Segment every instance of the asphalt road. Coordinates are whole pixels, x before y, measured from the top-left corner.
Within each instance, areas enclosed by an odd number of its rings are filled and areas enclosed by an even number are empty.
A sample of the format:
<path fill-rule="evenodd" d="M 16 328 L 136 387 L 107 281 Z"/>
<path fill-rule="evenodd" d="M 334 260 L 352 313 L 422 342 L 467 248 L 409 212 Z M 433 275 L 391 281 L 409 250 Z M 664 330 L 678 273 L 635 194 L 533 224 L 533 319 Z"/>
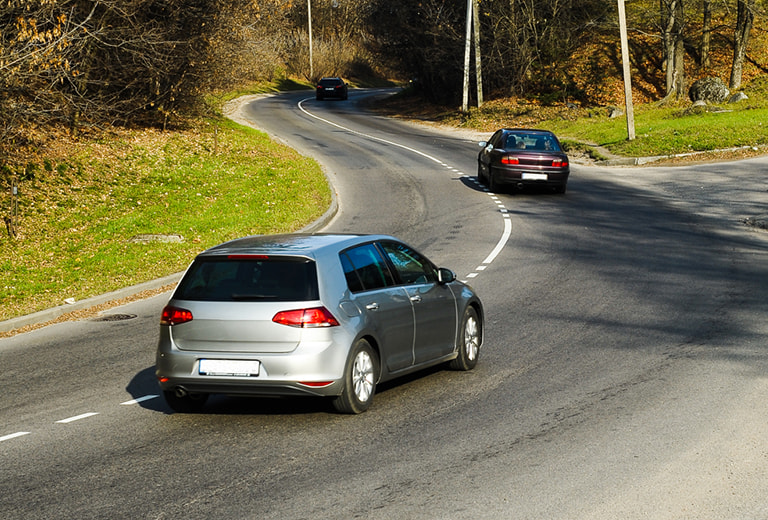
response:
<path fill-rule="evenodd" d="M 299 93 L 255 99 L 237 115 L 322 162 L 337 192 L 338 212 L 327 230 L 393 233 L 468 280 L 484 299 L 487 315 L 485 341 L 477 369 L 467 373 L 435 370 L 382 386 L 371 409 L 360 416 L 334 415 L 327 403 L 298 399 L 212 398 L 204 414 L 170 414 L 153 379 L 154 350 L 163 295 L 111 310 L 129 320 L 65 322 L 0 341 L 3 376 L 0 397 L 0 518 L 233 518 L 502 519 L 768 518 L 768 352 L 768 234 L 745 226 L 739 220 L 766 214 L 768 159 L 667 168 L 597 168 L 575 165 L 565 196 L 544 193 L 490 194 L 474 179 L 477 147 L 470 136 L 393 121 L 367 113 L 357 101 L 371 92 L 351 91 L 349 102 L 318 102 Z"/>

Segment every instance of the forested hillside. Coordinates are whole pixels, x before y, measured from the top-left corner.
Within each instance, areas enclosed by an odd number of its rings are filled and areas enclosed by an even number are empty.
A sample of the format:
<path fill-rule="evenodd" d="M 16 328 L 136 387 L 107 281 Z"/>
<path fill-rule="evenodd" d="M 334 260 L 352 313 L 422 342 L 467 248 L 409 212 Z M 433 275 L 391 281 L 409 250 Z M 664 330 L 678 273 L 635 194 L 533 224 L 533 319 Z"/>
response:
<path fill-rule="evenodd" d="M 312 82 L 321 76 L 340 75 L 364 85 L 380 78 L 410 82 L 430 102 L 456 106 L 461 97 L 467 8 L 467 0 L 82 0 L 8 0 L 0 3 L 0 149 L 5 170 L 12 169 L 14 150 L 47 140 L 53 128 L 75 135 L 83 131 L 101 131 L 114 125 L 145 125 L 166 128 L 201 110 L 206 94 L 244 84 L 293 77 Z M 575 103 L 587 106 L 623 102 L 617 2 L 602 0 L 473 0 L 478 10 L 480 52 L 484 97 L 530 97 L 544 103 Z M 718 76 L 735 90 L 758 75 L 768 73 L 767 0 L 633 0 L 626 3 L 635 103 L 684 98 L 691 81 L 703 76 Z"/>

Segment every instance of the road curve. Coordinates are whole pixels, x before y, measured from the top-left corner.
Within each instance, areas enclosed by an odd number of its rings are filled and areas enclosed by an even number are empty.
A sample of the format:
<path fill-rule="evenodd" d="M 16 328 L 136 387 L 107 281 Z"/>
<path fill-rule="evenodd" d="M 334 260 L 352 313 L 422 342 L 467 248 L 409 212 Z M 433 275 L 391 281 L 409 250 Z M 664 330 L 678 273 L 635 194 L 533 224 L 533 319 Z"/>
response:
<path fill-rule="evenodd" d="M 549 518 L 558 519 L 673 518 L 765 518 L 768 469 L 766 390 L 768 320 L 768 237 L 740 221 L 764 213 L 768 166 L 766 159 L 675 168 L 575 168 L 566 196 L 532 192 L 492 195 L 474 179 L 476 144 L 463 136 L 379 117 L 366 111 L 361 100 L 371 92 L 352 90 L 349 102 L 317 102 L 300 93 L 263 97 L 244 106 L 244 117 L 275 137 L 320 160 L 338 193 L 339 209 L 328 230 L 395 233 L 471 282 L 483 299 L 487 313 L 485 345 L 477 369 L 467 373 L 433 370 L 382 387 L 371 410 L 355 418 L 333 414 L 325 404 L 301 399 L 259 400 L 216 397 L 202 415 L 171 414 L 159 397 L 152 373 L 161 296 L 115 309 L 122 319 L 63 323 L 0 341 L 4 373 L 0 403 L 1 517 L 248 518 Z"/>

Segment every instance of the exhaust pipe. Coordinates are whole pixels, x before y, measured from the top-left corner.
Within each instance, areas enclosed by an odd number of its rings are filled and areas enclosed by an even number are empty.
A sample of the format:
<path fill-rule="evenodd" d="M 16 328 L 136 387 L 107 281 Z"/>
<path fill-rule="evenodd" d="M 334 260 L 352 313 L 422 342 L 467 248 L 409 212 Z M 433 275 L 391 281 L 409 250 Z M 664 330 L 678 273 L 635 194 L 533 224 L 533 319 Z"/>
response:
<path fill-rule="evenodd" d="M 517 186 L 517 188 L 521 190 L 524 186 L 523 183 L 518 183 Z"/>
<path fill-rule="evenodd" d="M 174 392 L 175 396 L 179 398 L 183 398 L 187 396 L 189 394 L 188 393 L 184 388 L 180 387 L 175 387 Z"/>

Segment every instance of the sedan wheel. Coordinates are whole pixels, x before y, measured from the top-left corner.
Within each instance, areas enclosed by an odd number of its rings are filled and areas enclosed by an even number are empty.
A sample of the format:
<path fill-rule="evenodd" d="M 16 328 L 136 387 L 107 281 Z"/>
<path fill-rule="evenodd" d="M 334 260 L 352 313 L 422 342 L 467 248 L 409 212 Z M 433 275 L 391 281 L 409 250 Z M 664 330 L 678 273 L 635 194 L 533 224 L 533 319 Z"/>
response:
<path fill-rule="evenodd" d="M 482 340 L 482 328 L 476 310 L 472 307 L 468 307 L 465 312 L 462 322 L 462 326 L 460 330 L 461 335 L 459 339 L 458 351 L 458 356 L 450 364 L 450 368 L 457 370 L 470 370 L 476 366 L 479 354 L 479 351 Z"/>
<path fill-rule="evenodd" d="M 484 171 L 482 167 L 482 164 L 479 160 L 478 162 L 477 177 L 479 181 L 485 184 L 487 183 L 487 179 L 485 175 Z"/>
<path fill-rule="evenodd" d="M 336 398 L 333 403 L 337 411 L 344 413 L 361 413 L 368 409 L 373 400 L 378 372 L 376 355 L 367 340 L 360 340 L 355 345 L 348 360 L 344 378 L 344 388 L 341 395 Z"/>
<path fill-rule="evenodd" d="M 498 193 L 502 190 L 500 184 L 496 181 L 494 177 L 492 168 L 489 165 L 488 176 L 489 180 L 488 181 L 488 187 L 491 192 Z"/>

